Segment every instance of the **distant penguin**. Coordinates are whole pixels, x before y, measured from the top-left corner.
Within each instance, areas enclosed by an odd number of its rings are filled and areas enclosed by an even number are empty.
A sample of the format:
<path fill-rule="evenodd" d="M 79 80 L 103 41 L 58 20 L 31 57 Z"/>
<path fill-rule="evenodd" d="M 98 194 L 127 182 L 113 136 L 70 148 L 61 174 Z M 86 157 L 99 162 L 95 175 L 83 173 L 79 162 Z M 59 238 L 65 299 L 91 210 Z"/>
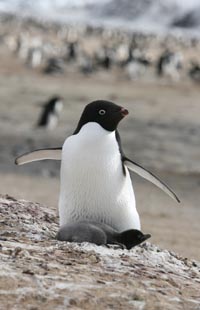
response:
<path fill-rule="evenodd" d="M 124 231 L 120 233 L 111 227 L 107 225 L 102 223 L 90 222 L 78 222 L 66 225 L 65 225 L 60 228 L 56 238 L 61 241 L 75 242 L 79 243 L 83 242 L 87 242 L 94 243 L 98 245 L 116 244 L 126 248 L 130 249 L 135 246 L 138 245 L 151 237 L 151 234 L 144 234 L 140 231 L 135 229 Z"/>
<path fill-rule="evenodd" d="M 63 99 L 59 96 L 53 96 L 45 103 L 44 103 L 42 112 L 37 124 L 38 127 L 44 127 L 50 130 L 53 130 L 57 125 L 60 114 L 63 108 Z"/>
<path fill-rule="evenodd" d="M 64 61 L 60 58 L 52 57 L 48 59 L 46 64 L 43 70 L 44 73 L 47 74 L 63 74 L 65 70 L 65 66 Z"/>
<path fill-rule="evenodd" d="M 96 53 L 95 56 L 95 61 L 98 67 L 108 70 L 111 69 L 112 65 L 112 54 L 110 50 L 104 47 L 103 48 L 99 48 Z"/>
<path fill-rule="evenodd" d="M 36 68 L 40 66 L 42 62 L 43 53 L 41 48 L 37 47 L 35 48 L 30 48 L 28 54 L 26 62 L 28 66 L 33 67 L 31 68 Z"/>
<path fill-rule="evenodd" d="M 179 202 L 178 198 L 172 190 L 154 175 L 136 163 L 127 158 L 123 152 L 117 127 L 119 123 L 124 117 L 128 115 L 128 111 L 124 108 L 111 102 L 103 100 L 96 100 L 86 106 L 81 116 L 77 126 L 73 134 L 66 139 L 62 148 L 37 150 L 33 152 L 23 155 L 16 159 L 16 164 L 22 164 L 37 160 L 50 159 L 61 160 L 61 173 L 60 186 L 59 209 L 60 226 L 67 225 L 82 221 L 92 221 L 107 224 L 119 232 L 134 229 L 141 230 L 140 219 L 136 208 L 135 197 L 130 176 L 128 169 L 132 170 L 146 179 L 153 183 L 164 191 L 175 200 Z"/>
<path fill-rule="evenodd" d="M 180 70 L 182 67 L 182 56 L 181 54 L 172 52 L 168 50 L 166 50 L 160 57 L 157 64 L 157 72 L 158 76 L 165 76 L 175 81 L 178 81 L 180 76 Z"/>
<path fill-rule="evenodd" d="M 67 61 L 75 61 L 77 59 L 78 49 L 78 43 L 76 42 L 69 42 L 67 48 L 67 52 L 66 57 L 65 57 Z"/>
<path fill-rule="evenodd" d="M 93 61 L 89 56 L 84 53 L 83 53 L 79 56 L 78 61 L 78 67 L 81 73 L 85 74 L 83 75 L 88 75 L 92 73 L 94 73 L 95 69 L 96 69 L 94 65 Z"/>
<path fill-rule="evenodd" d="M 191 67 L 189 71 L 189 75 L 192 80 L 199 83 L 200 81 L 200 65 L 198 63 L 194 62 L 192 62 Z"/>
<path fill-rule="evenodd" d="M 136 79 L 144 74 L 146 70 L 146 66 L 143 64 L 137 61 L 133 60 L 132 61 L 128 63 L 125 67 L 125 72 L 128 78 L 132 80 Z"/>

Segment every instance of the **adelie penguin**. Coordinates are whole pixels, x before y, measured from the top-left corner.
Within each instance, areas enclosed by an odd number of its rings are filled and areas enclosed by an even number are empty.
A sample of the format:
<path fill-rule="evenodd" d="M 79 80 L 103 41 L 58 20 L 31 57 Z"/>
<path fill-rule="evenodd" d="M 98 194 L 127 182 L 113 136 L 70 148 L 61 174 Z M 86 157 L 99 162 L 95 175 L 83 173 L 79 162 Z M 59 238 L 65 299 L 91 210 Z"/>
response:
<path fill-rule="evenodd" d="M 37 123 L 37 127 L 41 127 L 46 128 L 50 130 L 53 130 L 57 125 L 60 114 L 63 108 L 63 101 L 62 97 L 58 96 L 52 96 L 47 102 L 43 104 L 43 107 L 42 112 L 39 119 Z"/>
<path fill-rule="evenodd" d="M 180 202 L 175 193 L 157 177 L 141 166 L 126 157 L 122 149 L 119 133 L 117 129 L 119 123 L 128 113 L 127 109 L 108 101 L 98 100 L 90 103 L 84 109 L 74 133 L 66 139 L 62 148 L 37 150 L 21 156 L 16 159 L 16 164 L 20 165 L 34 161 L 48 159 L 61 160 L 61 170 L 59 208 L 60 227 L 82 221 L 90 221 L 107 224 L 119 232 L 134 229 L 141 230 L 140 219 L 136 207 L 134 192 L 129 172 L 131 170 L 156 185 L 176 201 Z"/>
<path fill-rule="evenodd" d="M 144 234 L 140 231 L 135 229 L 124 231 L 120 233 L 111 227 L 107 225 L 102 223 L 92 222 L 88 222 L 78 222 L 62 226 L 59 230 L 58 234 L 57 234 L 56 238 L 61 241 L 76 242 L 80 243 L 83 242 L 87 242 L 94 243 L 98 245 L 116 244 L 123 248 L 131 249 L 133 247 L 140 244 L 150 238 L 152 236 L 149 234 Z"/>

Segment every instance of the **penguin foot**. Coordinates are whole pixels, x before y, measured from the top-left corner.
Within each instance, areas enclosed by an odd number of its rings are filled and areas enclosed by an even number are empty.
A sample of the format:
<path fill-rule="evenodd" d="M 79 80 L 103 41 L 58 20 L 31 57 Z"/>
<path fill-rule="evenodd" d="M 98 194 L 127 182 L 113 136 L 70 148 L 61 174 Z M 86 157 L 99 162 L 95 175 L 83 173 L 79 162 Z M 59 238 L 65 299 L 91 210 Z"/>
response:
<path fill-rule="evenodd" d="M 126 246 L 124 244 L 120 243 L 119 243 L 115 242 L 117 243 L 112 243 L 104 245 L 108 248 L 111 248 L 114 249 L 112 248 L 117 249 L 126 249 Z"/>

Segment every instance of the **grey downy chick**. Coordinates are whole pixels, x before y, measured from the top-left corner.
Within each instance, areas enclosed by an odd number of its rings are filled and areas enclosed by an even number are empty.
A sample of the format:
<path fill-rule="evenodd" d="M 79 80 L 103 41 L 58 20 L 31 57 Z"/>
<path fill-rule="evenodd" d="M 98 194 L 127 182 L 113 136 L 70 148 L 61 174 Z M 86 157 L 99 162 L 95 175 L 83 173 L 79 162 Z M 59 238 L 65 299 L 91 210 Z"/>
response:
<path fill-rule="evenodd" d="M 118 232 L 110 226 L 106 224 L 93 222 L 87 222 L 83 221 L 65 225 L 60 228 L 56 237 L 56 238 L 61 241 L 78 242 L 76 243 L 87 242 L 94 243 L 98 245 L 115 244 L 125 247 L 128 249 L 130 249 L 135 246 L 138 245 L 151 237 L 151 234 L 143 234 L 140 230 L 134 229 L 127 230 L 120 233 Z"/>

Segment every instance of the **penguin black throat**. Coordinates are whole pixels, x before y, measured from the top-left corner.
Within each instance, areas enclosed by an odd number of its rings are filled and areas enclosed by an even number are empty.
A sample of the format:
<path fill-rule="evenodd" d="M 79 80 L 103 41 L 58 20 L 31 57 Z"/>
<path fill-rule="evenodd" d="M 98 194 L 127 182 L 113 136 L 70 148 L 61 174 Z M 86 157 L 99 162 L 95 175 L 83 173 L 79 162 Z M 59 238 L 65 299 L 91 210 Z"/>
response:
<path fill-rule="evenodd" d="M 103 100 L 98 100 L 90 103 L 86 106 L 82 114 L 77 127 L 75 131 L 74 130 L 74 134 L 77 134 L 84 125 L 90 122 L 95 122 L 97 123 L 106 130 L 111 132 L 116 130 L 119 123 L 127 114 L 128 116 L 128 110 L 127 110 L 122 107 L 117 105 L 112 102 Z"/>

